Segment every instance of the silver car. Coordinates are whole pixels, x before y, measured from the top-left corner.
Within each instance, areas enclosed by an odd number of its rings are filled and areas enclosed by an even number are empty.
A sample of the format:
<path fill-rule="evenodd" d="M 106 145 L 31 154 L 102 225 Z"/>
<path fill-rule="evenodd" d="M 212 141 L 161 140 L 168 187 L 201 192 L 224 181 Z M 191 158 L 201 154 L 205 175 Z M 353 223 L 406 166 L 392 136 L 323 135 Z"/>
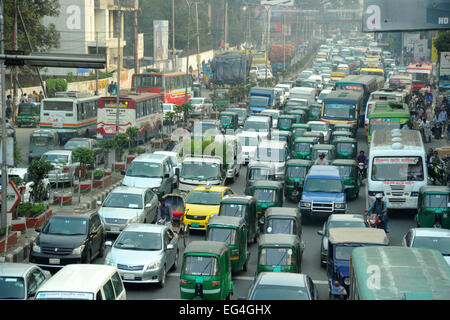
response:
<path fill-rule="evenodd" d="M 124 186 L 119 186 L 110 193 L 103 203 L 99 202 L 101 206 L 98 211 L 106 230 L 108 234 L 119 234 L 129 223 L 148 223 L 155 222 L 157 217 L 158 199 L 157 195 L 149 188 L 130 187 Z"/>
<path fill-rule="evenodd" d="M 411 228 L 403 238 L 402 243 L 403 246 L 417 248 L 435 249 L 442 253 L 443 257 L 450 266 L 450 230 L 446 229 L 430 228 Z"/>
<path fill-rule="evenodd" d="M 33 298 L 38 290 L 51 276 L 50 272 L 42 269 L 36 265 L 23 263 L 0 263 L 0 300 L 24 300 Z"/>
<path fill-rule="evenodd" d="M 54 150 L 46 152 L 42 155 L 41 160 L 45 160 L 49 162 L 54 166 L 54 170 L 50 171 L 47 175 L 50 183 L 73 183 L 75 179 L 75 170 L 80 164 L 79 162 L 75 162 L 73 158 L 73 152 L 70 150 Z"/>
<path fill-rule="evenodd" d="M 165 286 L 166 275 L 168 270 L 176 270 L 178 266 L 179 254 L 179 244 L 178 237 L 167 225 L 151 224 L 141 224 L 133 223 L 123 230 L 114 243 L 107 241 L 106 245 L 112 247 L 105 260 L 105 264 L 116 266 L 124 282 L 137 283 L 157 283 L 161 287 Z"/>

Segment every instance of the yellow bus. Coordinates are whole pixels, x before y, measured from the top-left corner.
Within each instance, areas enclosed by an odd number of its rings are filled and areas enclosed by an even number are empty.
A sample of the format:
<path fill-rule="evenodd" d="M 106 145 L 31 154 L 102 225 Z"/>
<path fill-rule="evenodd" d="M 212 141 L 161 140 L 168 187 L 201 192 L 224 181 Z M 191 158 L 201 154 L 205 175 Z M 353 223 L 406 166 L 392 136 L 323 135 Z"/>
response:
<path fill-rule="evenodd" d="M 346 77 L 346 73 L 342 72 L 332 72 L 330 76 L 331 78 L 331 80 L 339 80 Z"/>
<path fill-rule="evenodd" d="M 367 75 L 376 76 L 377 78 L 377 82 L 379 86 L 379 88 L 383 87 L 385 80 L 385 74 L 383 69 L 377 68 L 361 68 L 360 71 L 360 75 Z"/>

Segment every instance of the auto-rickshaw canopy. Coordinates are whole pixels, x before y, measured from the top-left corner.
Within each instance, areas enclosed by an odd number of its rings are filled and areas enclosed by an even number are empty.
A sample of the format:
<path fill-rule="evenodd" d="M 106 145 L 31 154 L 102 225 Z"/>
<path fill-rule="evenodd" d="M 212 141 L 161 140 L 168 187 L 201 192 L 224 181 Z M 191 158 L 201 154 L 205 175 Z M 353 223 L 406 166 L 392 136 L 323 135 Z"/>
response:
<path fill-rule="evenodd" d="M 263 234 L 259 236 L 258 244 L 260 247 L 269 246 L 289 246 L 300 247 L 300 240 L 298 236 L 297 235 L 281 234 Z"/>
<path fill-rule="evenodd" d="M 225 243 L 224 242 L 212 241 L 193 241 L 188 244 L 184 251 L 184 254 L 195 253 L 201 254 L 205 253 L 210 254 L 221 256 L 229 250 L 229 246 Z"/>
<path fill-rule="evenodd" d="M 300 217 L 301 220 L 301 215 L 299 209 L 297 208 L 277 207 L 272 207 L 268 209 L 267 208 L 266 215 L 267 220 L 268 218 L 273 216 L 286 217 L 291 217 L 295 219 Z"/>
<path fill-rule="evenodd" d="M 266 188 L 281 189 L 283 188 L 283 184 L 281 182 L 277 181 L 268 181 L 258 180 L 254 182 L 252 186 L 256 188 Z"/>
<path fill-rule="evenodd" d="M 333 244 L 344 243 L 370 244 L 377 245 L 389 245 L 389 240 L 384 230 L 375 228 L 333 228 L 329 230 L 329 242 Z"/>
<path fill-rule="evenodd" d="M 216 216 L 211 217 L 208 222 L 208 226 L 218 225 L 227 226 L 235 228 L 238 228 L 244 225 L 245 223 L 244 219 L 241 217 L 221 216 L 216 215 Z"/>

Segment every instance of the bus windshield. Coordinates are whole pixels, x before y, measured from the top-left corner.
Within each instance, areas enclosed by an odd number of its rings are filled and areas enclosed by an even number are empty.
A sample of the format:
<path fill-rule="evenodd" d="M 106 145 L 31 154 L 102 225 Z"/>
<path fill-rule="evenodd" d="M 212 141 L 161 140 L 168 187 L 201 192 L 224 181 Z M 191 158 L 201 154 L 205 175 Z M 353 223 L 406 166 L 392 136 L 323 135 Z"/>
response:
<path fill-rule="evenodd" d="M 373 163 L 371 176 L 373 181 L 424 181 L 424 174 L 422 158 L 420 157 L 414 157 L 412 156 L 404 157 L 398 156 L 400 157 L 376 157 L 373 159 Z"/>
<path fill-rule="evenodd" d="M 329 118 L 351 119 L 355 119 L 355 115 L 356 107 L 355 105 L 347 104 L 339 104 L 333 103 L 331 104 L 325 104 L 323 116 Z"/>

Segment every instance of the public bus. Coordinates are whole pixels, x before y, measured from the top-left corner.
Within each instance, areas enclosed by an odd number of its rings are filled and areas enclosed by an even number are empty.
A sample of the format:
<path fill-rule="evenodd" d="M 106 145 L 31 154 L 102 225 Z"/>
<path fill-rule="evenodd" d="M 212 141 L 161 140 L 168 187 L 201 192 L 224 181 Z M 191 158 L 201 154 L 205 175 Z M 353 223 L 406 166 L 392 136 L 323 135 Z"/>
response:
<path fill-rule="evenodd" d="M 372 102 L 371 110 L 368 116 L 368 124 L 367 133 L 368 141 L 370 142 L 374 131 L 377 130 L 402 129 L 405 125 L 408 129 L 412 127 L 410 113 L 408 105 L 406 103 L 391 101 L 381 100 Z"/>
<path fill-rule="evenodd" d="M 327 122 L 332 126 L 336 124 L 353 124 L 357 125 L 357 121 L 362 104 L 363 100 L 363 93 L 360 91 L 332 91 L 323 99 L 321 117 L 321 121 Z"/>
<path fill-rule="evenodd" d="M 374 201 L 376 194 L 380 193 L 384 195 L 384 201 L 389 209 L 413 209 L 417 210 L 419 190 L 421 187 L 427 185 L 428 174 L 426 160 L 426 153 L 423 141 L 419 130 L 408 130 L 394 129 L 392 130 L 375 130 L 372 135 L 370 146 L 367 184 L 369 205 Z"/>
<path fill-rule="evenodd" d="M 120 96 L 119 107 L 119 133 L 125 133 L 129 127 L 136 127 L 138 130 L 138 140 L 142 141 L 152 137 L 161 130 L 163 123 L 163 115 L 161 95 L 156 93 L 129 93 Z M 116 133 L 117 98 L 114 96 L 100 98 L 98 105 L 97 137 L 101 139 L 114 137 Z"/>
<path fill-rule="evenodd" d="M 146 92 L 157 93 L 161 95 L 163 103 L 172 103 L 178 105 L 185 104 L 186 84 L 187 81 L 187 100 L 191 99 L 192 95 L 192 85 L 193 81 L 191 73 L 149 73 L 147 74 L 133 74 L 132 81 L 132 88 L 138 92 Z"/>
<path fill-rule="evenodd" d="M 53 129 L 58 132 L 60 143 L 63 144 L 70 139 L 76 137 L 92 137 L 96 135 L 97 117 L 97 107 L 99 96 L 92 96 L 88 93 L 72 91 L 67 92 L 56 92 L 56 97 L 43 99 L 40 114 L 40 129 Z"/>
<path fill-rule="evenodd" d="M 366 75 L 379 76 L 385 79 L 385 73 L 383 69 L 379 68 L 361 68 L 360 71 L 360 75 Z"/>
<path fill-rule="evenodd" d="M 450 300 L 450 268 L 442 255 L 438 250 L 395 246 L 382 246 L 372 247 L 366 246 L 353 249 L 350 258 L 350 282 L 348 299 L 353 300 Z"/>
<path fill-rule="evenodd" d="M 426 86 L 431 86 L 432 82 L 432 66 L 431 64 L 423 63 L 411 63 L 406 68 L 408 73 L 412 74 L 412 83 L 413 91 L 417 91 L 425 87 Z"/>

